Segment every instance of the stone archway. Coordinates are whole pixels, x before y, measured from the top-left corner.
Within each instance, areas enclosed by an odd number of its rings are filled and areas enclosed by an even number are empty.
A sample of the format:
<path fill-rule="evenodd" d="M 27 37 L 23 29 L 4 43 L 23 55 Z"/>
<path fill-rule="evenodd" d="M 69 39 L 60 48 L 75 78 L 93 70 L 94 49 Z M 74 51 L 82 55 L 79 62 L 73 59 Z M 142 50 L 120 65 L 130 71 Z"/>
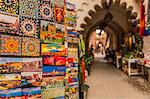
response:
<path fill-rule="evenodd" d="M 127 9 L 126 5 L 127 7 L 127 3 L 123 2 L 125 3 L 120 4 L 120 0 L 117 0 L 113 2 L 112 3 L 110 6 L 109 12 L 113 17 L 112 21 L 107 24 L 107 27 L 111 29 L 114 33 L 114 34 L 116 37 L 117 49 L 119 50 L 121 47 L 121 41 L 122 37 L 125 33 L 129 32 L 131 28 L 131 24 L 129 24 L 129 20 L 134 19 L 136 19 L 137 15 L 137 13 L 136 12 L 132 12 L 133 10 L 133 6 L 129 6 Z M 105 16 L 108 14 L 108 10 L 107 8 L 108 2 L 106 0 L 102 0 L 102 6 L 96 5 L 94 7 L 95 11 L 91 10 L 88 12 L 89 16 L 90 17 L 86 16 L 84 19 L 85 23 L 83 24 L 81 24 L 81 28 L 83 28 L 83 31 L 80 32 L 83 34 L 85 42 L 86 42 L 86 49 L 89 49 L 89 38 L 91 34 L 91 31 L 99 25 L 105 25 L 103 24 Z"/>

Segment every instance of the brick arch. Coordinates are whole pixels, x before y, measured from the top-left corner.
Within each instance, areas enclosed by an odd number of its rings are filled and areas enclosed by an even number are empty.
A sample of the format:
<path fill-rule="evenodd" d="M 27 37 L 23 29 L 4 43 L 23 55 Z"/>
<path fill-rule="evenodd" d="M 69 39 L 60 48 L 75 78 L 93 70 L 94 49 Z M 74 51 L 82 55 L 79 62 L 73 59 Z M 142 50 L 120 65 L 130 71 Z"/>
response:
<path fill-rule="evenodd" d="M 107 27 L 108 27 L 116 34 L 114 34 L 116 39 L 117 39 L 116 46 L 117 44 L 117 47 L 118 51 L 121 47 L 121 42 L 120 42 L 122 38 L 122 37 L 125 33 L 129 32 L 131 28 L 131 24 L 129 24 L 128 20 L 131 19 L 135 19 L 137 18 L 137 14 L 136 12 L 132 12 L 133 10 L 133 6 L 129 6 L 127 9 L 126 5 L 127 7 L 127 3 L 126 2 L 120 3 L 120 0 L 117 0 L 113 2 L 112 3 L 110 6 L 109 12 L 113 17 L 112 21 L 110 23 L 109 22 Z M 106 0 L 102 0 L 101 5 L 103 6 L 101 6 L 97 4 L 94 6 L 94 10 L 90 10 L 88 13 L 89 15 L 84 17 L 84 19 L 85 23 L 81 24 L 81 28 L 83 28 L 83 31 L 81 32 L 83 35 L 84 39 L 86 43 L 86 49 L 89 49 L 89 38 L 91 34 L 91 31 L 93 31 L 93 29 L 100 25 L 103 25 L 104 19 L 106 15 L 107 13 L 108 15 L 108 11 L 107 7 L 108 3 Z M 87 51 L 88 53 L 88 50 Z"/>

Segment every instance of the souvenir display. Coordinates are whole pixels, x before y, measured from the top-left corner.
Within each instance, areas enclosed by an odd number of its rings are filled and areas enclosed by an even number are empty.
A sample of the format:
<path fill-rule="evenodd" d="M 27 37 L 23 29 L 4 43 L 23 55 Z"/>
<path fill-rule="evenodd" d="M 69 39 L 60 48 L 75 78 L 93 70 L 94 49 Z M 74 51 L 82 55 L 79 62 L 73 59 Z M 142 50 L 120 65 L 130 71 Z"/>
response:
<path fill-rule="evenodd" d="M 65 40 L 67 43 L 67 52 L 68 50 L 67 57 L 67 61 L 66 68 L 67 66 L 66 73 L 66 86 L 65 93 L 66 91 L 65 95 L 65 99 L 79 99 L 79 83 L 78 70 L 79 72 L 78 67 L 79 69 L 78 64 L 78 42 L 79 44 L 78 34 L 76 30 L 75 31 L 76 25 L 76 13 L 75 9 L 76 9 L 75 5 L 70 3 L 66 2 L 66 16 L 65 21 L 66 27 L 67 31 L 66 29 L 67 37 L 66 35 Z"/>
<path fill-rule="evenodd" d="M 55 64 L 55 58 L 53 57 L 47 56 L 43 56 L 43 65 L 54 66 Z"/>
<path fill-rule="evenodd" d="M 66 63 L 67 68 L 74 67 L 74 62 L 75 62 L 74 58 L 67 58 L 67 65 Z"/>
<path fill-rule="evenodd" d="M 22 55 L 25 56 L 40 56 L 40 40 L 33 38 L 24 37 L 22 43 Z"/>
<path fill-rule="evenodd" d="M 16 89 L 3 90 L 0 91 L 0 99 L 21 99 L 21 94 L 22 96 L 21 89 L 22 88 L 14 88 Z"/>
<path fill-rule="evenodd" d="M 63 35 L 65 31 L 65 26 L 61 24 L 56 24 L 56 34 L 58 35 L 62 35 L 60 36 L 63 37 L 65 36 Z M 57 37 L 58 37 L 59 36 L 57 36 Z"/>
<path fill-rule="evenodd" d="M 35 87 L 40 86 L 41 86 L 42 80 L 42 72 L 22 72 L 21 75 L 22 77 L 21 82 L 21 86 L 24 88 L 32 87 L 37 86 Z"/>
<path fill-rule="evenodd" d="M 39 12 L 40 8 L 39 10 L 40 6 L 40 0 L 19 0 L 19 15 L 22 16 L 30 18 L 38 19 L 39 18 L 39 14 L 40 10 Z"/>
<path fill-rule="evenodd" d="M 81 58 L 85 55 L 85 51 L 86 47 L 85 49 L 85 43 L 83 39 L 83 37 L 80 33 L 79 36 L 79 58 Z"/>
<path fill-rule="evenodd" d="M 76 39 L 78 35 L 77 32 L 76 32 L 72 30 L 67 30 L 67 37 L 76 37 Z"/>
<path fill-rule="evenodd" d="M 67 62 L 70 63 L 74 63 L 74 58 L 67 58 Z"/>
<path fill-rule="evenodd" d="M 69 11 L 67 10 L 71 11 L 75 11 L 76 9 L 76 8 L 75 4 L 74 4 L 67 2 L 66 3 L 66 10 Z"/>
<path fill-rule="evenodd" d="M 58 66 L 65 66 L 66 64 L 66 57 L 55 57 L 55 65 Z"/>
<path fill-rule="evenodd" d="M 7 90 L 17 88 L 21 88 L 21 80 L 16 81 L 18 80 L 14 81 L 16 80 L 8 80 L 6 81 L 0 81 L 0 90 Z"/>
<path fill-rule="evenodd" d="M 51 88 L 47 90 L 43 89 L 45 90 L 42 90 L 42 99 L 66 99 L 64 98 L 65 94 L 65 87 L 57 87 L 59 88 L 55 87 L 57 88 Z"/>
<path fill-rule="evenodd" d="M 73 85 L 69 85 L 69 87 L 65 89 L 66 91 L 65 99 L 79 99 L 79 85 L 77 84 Z"/>
<path fill-rule="evenodd" d="M 55 21 L 58 23 L 64 23 L 64 7 L 61 7 L 55 6 Z"/>
<path fill-rule="evenodd" d="M 41 20 L 40 23 L 40 39 L 41 39 L 43 43 L 51 43 L 51 39 L 53 38 L 51 38 L 52 36 L 52 35 L 56 33 L 56 27 L 54 23 L 47 21 Z"/>
<path fill-rule="evenodd" d="M 59 23 L 64 23 L 64 4 L 65 6 L 64 0 L 55 0 L 55 9 L 54 13 L 55 11 L 55 15 L 54 18 L 55 16 L 55 21 Z"/>
<path fill-rule="evenodd" d="M 68 68 L 73 67 L 74 67 L 74 66 L 73 62 L 68 62 L 67 66 Z"/>
<path fill-rule="evenodd" d="M 38 25 L 38 20 L 29 19 L 24 17 L 20 17 L 20 31 L 23 36 L 26 36 L 38 38 L 38 29 L 39 25 L 38 27 L 39 23 Z"/>
<path fill-rule="evenodd" d="M 45 21 L 41 20 L 40 29 L 40 37 L 43 43 L 50 43 L 59 44 L 63 44 L 64 42 L 64 37 L 63 39 L 64 35 L 64 25 L 55 24 L 48 21 Z"/>
<path fill-rule="evenodd" d="M 0 99 L 79 99 L 78 84 L 78 35 L 76 31 L 72 30 L 67 30 L 67 26 L 75 28 L 76 26 L 76 18 L 75 5 L 68 3 L 64 0 L 0 0 L 0 61 Z"/>
<path fill-rule="evenodd" d="M 65 22 L 66 20 L 66 25 L 70 27 L 74 27 L 75 29 L 76 25 L 76 15 L 77 17 L 75 9 L 76 9 L 76 8 L 74 4 L 66 3 L 66 18 Z"/>
<path fill-rule="evenodd" d="M 43 65 L 51 66 L 55 66 L 53 65 L 58 66 L 65 66 L 66 64 L 66 57 L 53 57 L 47 56 L 43 56 Z"/>
<path fill-rule="evenodd" d="M 65 46 L 56 44 L 43 44 L 41 45 L 42 49 L 41 48 L 42 52 L 41 50 L 42 54 L 42 55 L 46 55 L 55 56 L 66 56 L 66 51 Z"/>
<path fill-rule="evenodd" d="M 70 58 L 74 57 L 74 62 L 78 62 L 78 55 L 75 53 L 77 53 L 77 49 L 75 48 L 68 48 L 68 58 Z"/>
<path fill-rule="evenodd" d="M 22 59 L 23 63 L 22 64 L 23 68 L 23 72 L 42 72 L 42 58 L 24 58 Z"/>
<path fill-rule="evenodd" d="M 9 80 L 16 81 L 21 80 L 21 75 L 19 74 L 0 74 L 0 81 L 11 81 Z"/>
<path fill-rule="evenodd" d="M 70 43 L 78 43 L 79 41 L 79 39 L 78 38 L 70 37 L 66 37 L 65 40 Z M 78 46 L 77 45 L 77 47 L 78 47 Z"/>
<path fill-rule="evenodd" d="M 66 81 L 67 84 L 78 83 L 78 67 L 70 67 L 72 68 L 68 68 L 66 69 L 66 73 L 67 83 Z"/>
<path fill-rule="evenodd" d="M 53 5 L 52 0 L 46 1 L 48 0 L 43 0 L 40 5 L 40 19 L 41 19 L 47 20 L 54 21 L 54 9 Z"/>
<path fill-rule="evenodd" d="M 43 77 L 47 77 L 58 76 L 65 76 L 66 72 L 66 67 L 64 66 L 43 66 Z"/>
<path fill-rule="evenodd" d="M 68 42 L 68 47 L 71 48 L 76 48 L 77 50 L 78 46 L 78 42 L 77 44 L 76 41 L 73 43 Z"/>
<path fill-rule="evenodd" d="M 21 37 L 14 36 L 2 35 L 0 37 L 1 44 L 0 47 L 0 55 L 15 55 L 16 56 L 21 55 Z"/>
<path fill-rule="evenodd" d="M 48 90 L 49 89 L 59 87 L 57 88 L 64 87 L 64 76 L 59 76 L 57 77 L 44 77 L 42 83 L 42 90 Z"/>
<path fill-rule="evenodd" d="M 0 11 L 0 32 L 7 33 L 15 34 L 19 34 L 19 17 L 20 16 L 16 15 L 13 14 Z"/>
<path fill-rule="evenodd" d="M 0 0 L 0 10 L 3 11 L 10 13 L 17 14 L 18 14 L 18 0 Z"/>
<path fill-rule="evenodd" d="M 45 20 L 41 20 L 40 29 L 40 38 L 42 42 L 41 47 L 41 53 L 43 57 L 43 72 L 42 89 L 42 99 L 64 99 L 65 97 L 65 78 L 64 80 L 66 73 L 66 58 L 67 54 L 66 53 L 65 40 L 65 25 L 61 24 L 64 23 L 64 0 L 52 0 L 54 1 L 54 5 L 53 6 L 51 0 L 50 1 L 50 3 L 46 3 L 46 1 L 43 2 L 43 6 L 41 7 L 42 11 L 41 9 L 43 16 L 42 14 L 42 19 L 46 19 Z M 54 21 L 55 23 L 49 22 L 52 21 L 53 21 L 52 17 L 53 15 Z M 46 20 L 50 20 L 51 21 L 44 21 Z M 51 3 L 51 7 L 47 7 L 50 6 Z M 48 0 L 47 2 L 49 2 Z M 54 14 L 53 12 L 54 10 Z M 52 7 L 54 8 L 51 8 Z"/>
<path fill-rule="evenodd" d="M 32 87 L 30 88 L 23 88 L 22 91 L 22 95 L 21 99 L 41 99 L 41 87 Z"/>
<path fill-rule="evenodd" d="M 62 7 L 64 7 L 65 3 L 65 1 L 63 0 L 55 0 L 54 4 L 55 2 L 55 6 Z"/>
<path fill-rule="evenodd" d="M 20 73 L 22 72 L 22 59 L 20 58 L 4 58 L 0 57 L 0 74 L 7 74 Z"/>

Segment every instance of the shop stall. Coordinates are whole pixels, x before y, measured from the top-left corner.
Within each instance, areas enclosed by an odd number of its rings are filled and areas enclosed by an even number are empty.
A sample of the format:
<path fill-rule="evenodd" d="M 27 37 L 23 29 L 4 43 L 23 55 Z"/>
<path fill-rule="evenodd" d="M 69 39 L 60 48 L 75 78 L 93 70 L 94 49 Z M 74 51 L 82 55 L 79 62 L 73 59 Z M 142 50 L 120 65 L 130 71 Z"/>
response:
<path fill-rule="evenodd" d="M 150 1 L 148 1 L 147 6 L 148 4 L 147 13 L 147 22 L 145 26 L 146 26 L 144 33 L 143 39 L 144 43 L 143 46 L 144 58 L 142 62 L 144 63 L 144 78 L 146 78 L 150 83 Z"/>
<path fill-rule="evenodd" d="M 122 69 L 124 72 L 125 73 L 129 75 L 129 76 L 134 75 L 143 75 L 144 73 L 144 69 L 143 65 L 141 65 L 139 64 L 141 60 L 143 60 L 144 55 L 142 50 L 143 48 L 143 40 L 139 33 L 129 33 L 125 35 L 124 40 L 123 52 L 122 63 Z"/>
<path fill-rule="evenodd" d="M 146 35 L 148 36 L 143 37 L 144 43 L 144 45 L 143 50 L 145 55 L 144 56 L 143 62 L 144 64 L 144 68 L 145 66 L 144 71 L 144 76 L 150 83 L 150 45 L 149 47 L 150 41 L 150 36 Z"/>

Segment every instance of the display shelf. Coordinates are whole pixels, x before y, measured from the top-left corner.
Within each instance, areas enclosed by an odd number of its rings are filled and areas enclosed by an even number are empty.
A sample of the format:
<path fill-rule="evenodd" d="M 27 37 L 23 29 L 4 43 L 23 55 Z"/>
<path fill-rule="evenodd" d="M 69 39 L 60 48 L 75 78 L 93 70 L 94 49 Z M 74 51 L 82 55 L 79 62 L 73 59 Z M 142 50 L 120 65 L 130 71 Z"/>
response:
<path fill-rule="evenodd" d="M 144 69 L 143 71 L 143 66 L 142 65 L 138 65 L 137 62 L 140 61 L 140 58 L 137 58 L 131 59 L 124 58 L 122 59 L 123 63 L 122 70 L 125 71 L 123 72 L 128 74 L 128 76 L 135 75 L 143 75 Z"/>
<path fill-rule="evenodd" d="M 3 26 L 0 30 L 1 34 L 0 35 L 0 75 L 2 76 L 0 79 L 1 84 L 0 87 L 0 98 L 17 98 L 21 99 L 22 98 L 27 99 L 31 98 L 38 99 L 79 99 L 79 92 L 78 63 L 78 33 L 74 32 L 76 28 L 76 14 L 71 13 L 76 13 L 74 4 L 67 3 L 65 0 L 44 0 L 40 2 L 39 0 L 8 0 L 14 5 L 9 5 L 12 9 L 14 12 L 11 11 L 11 9 L 9 11 L 0 7 L 0 16 L 1 14 L 0 20 L 3 20 L 3 22 L 0 22 Z M 68 37 L 68 34 L 73 37 L 68 38 L 71 44 L 66 45 L 65 37 Z M 66 26 L 72 26 L 73 32 L 71 29 L 70 33 L 66 34 L 66 30 L 67 30 Z M 67 60 L 70 56 L 74 61 L 67 66 Z M 7 5 L 6 2 L 3 2 L 3 5 Z M 67 97 L 66 98 L 66 93 L 69 93 Z M 26 10 L 25 6 L 29 7 Z M 24 10 L 28 13 L 23 13 Z M 16 8 L 12 7 L 16 5 Z M 72 17 L 75 20 L 71 20 Z M 67 51 L 69 48 L 69 54 Z"/>
<path fill-rule="evenodd" d="M 120 60 L 122 60 L 122 56 L 121 55 L 117 55 L 116 58 L 116 64 L 117 68 L 120 68 L 121 67 Z"/>

